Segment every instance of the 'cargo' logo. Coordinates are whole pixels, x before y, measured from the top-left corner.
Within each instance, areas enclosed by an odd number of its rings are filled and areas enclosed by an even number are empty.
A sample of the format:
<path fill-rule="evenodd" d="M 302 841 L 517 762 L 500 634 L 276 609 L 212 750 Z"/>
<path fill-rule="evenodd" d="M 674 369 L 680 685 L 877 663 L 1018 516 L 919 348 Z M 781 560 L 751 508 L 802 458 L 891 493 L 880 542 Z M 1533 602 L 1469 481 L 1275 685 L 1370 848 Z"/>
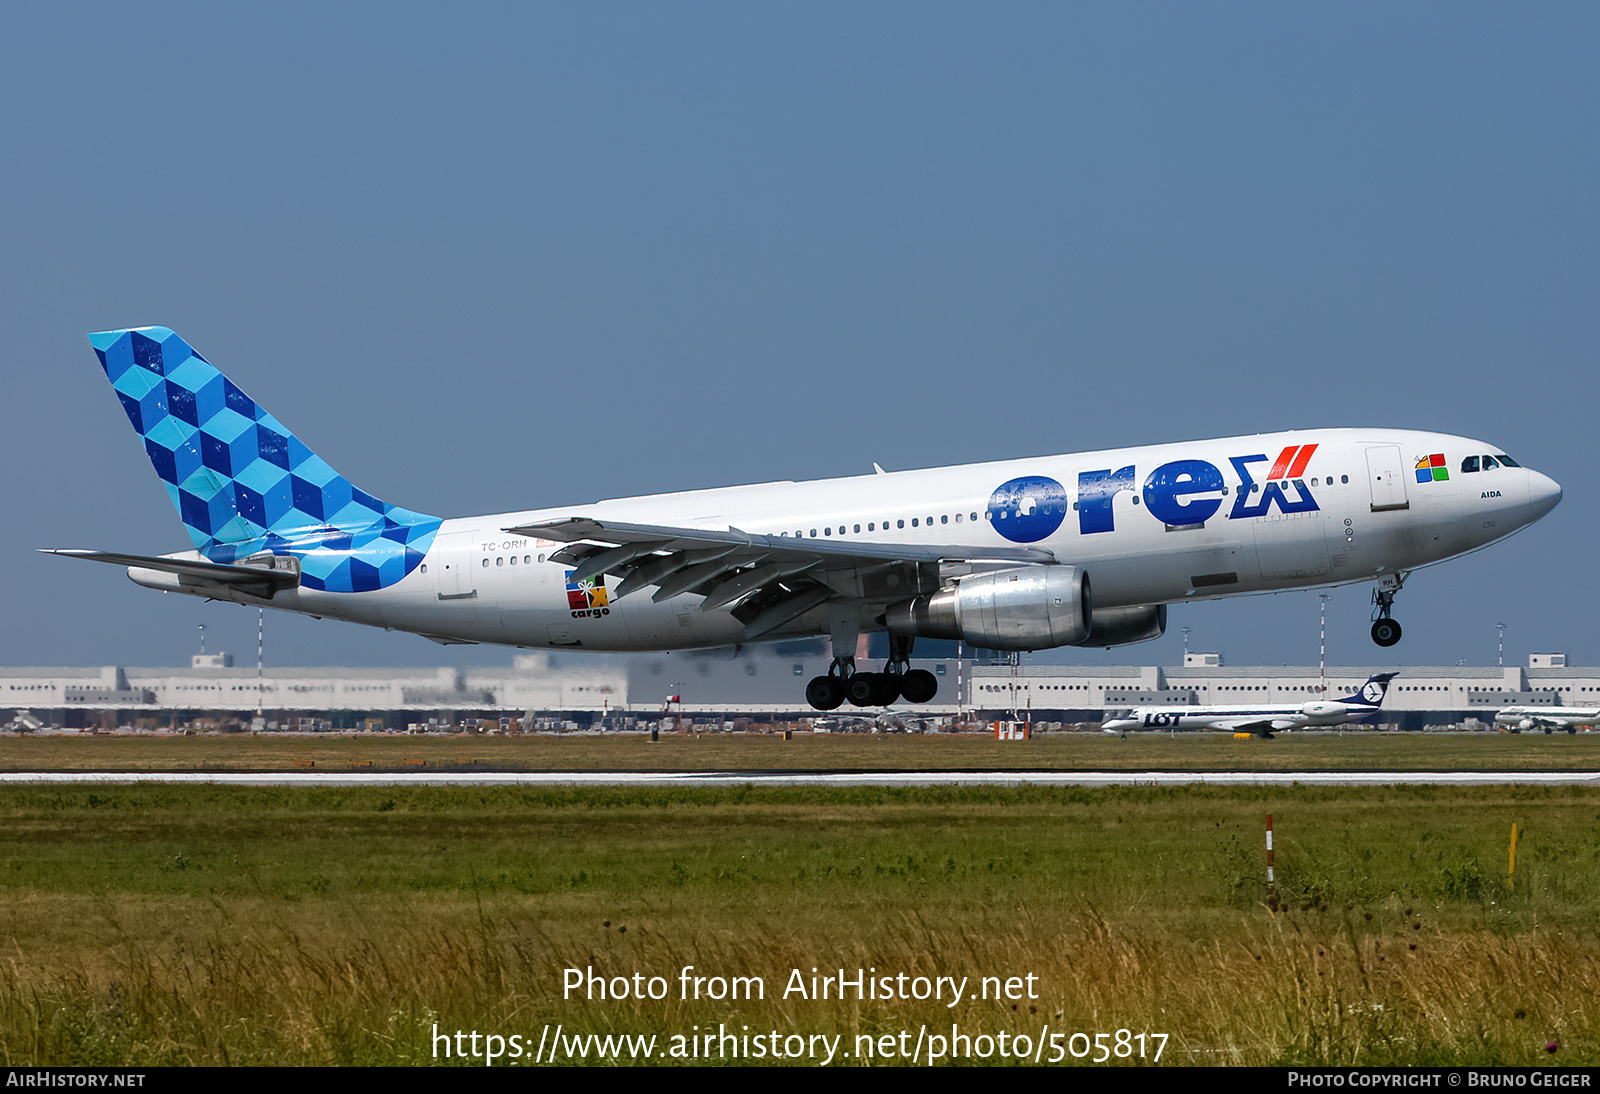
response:
<path fill-rule="evenodd" d="M 604 583 L 604 575 L 598 575 L 580 582 L 573 582 L 572 577 L 574 571 L 568 570 L 566 574 L 566 590 L 572 618 L 597 617 L 609 615 L 609 598 Z"/>

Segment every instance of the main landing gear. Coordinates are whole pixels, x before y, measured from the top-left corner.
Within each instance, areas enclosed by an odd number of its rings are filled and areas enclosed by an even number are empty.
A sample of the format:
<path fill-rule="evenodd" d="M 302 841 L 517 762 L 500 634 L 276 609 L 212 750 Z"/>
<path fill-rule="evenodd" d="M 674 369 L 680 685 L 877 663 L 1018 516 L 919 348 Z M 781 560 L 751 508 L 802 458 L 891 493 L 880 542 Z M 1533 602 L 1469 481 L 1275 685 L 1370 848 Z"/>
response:
<path fill-rule="evenodd" d="M 817 710 L 834 710 L 847 700 L 856 707 L 887 706 L 902 698 L 912 703 L 927 703 L 937 694 L 937 680 L 933 673 L 908 667 L 913 638 L 890 635 L 890 659 L 882 673 L 854 671 L 854 656 L 838 655 L 839 643 L 835 644 L 836 654 L 827 674 L 812 679 L 806 687 L 807 702 Z"/>
<path fill-rule="evenodd" d="M 1378 646 L 1386 648 L 1398 644 L 1402 635 L 1401 624 L 1390 616 L 1394 600 L 1410 572 L 1399 572 L 1382 577 L 1377 589 L 1373 590 L 1374 620 L 1371 630 L 1372 639 Z"/>

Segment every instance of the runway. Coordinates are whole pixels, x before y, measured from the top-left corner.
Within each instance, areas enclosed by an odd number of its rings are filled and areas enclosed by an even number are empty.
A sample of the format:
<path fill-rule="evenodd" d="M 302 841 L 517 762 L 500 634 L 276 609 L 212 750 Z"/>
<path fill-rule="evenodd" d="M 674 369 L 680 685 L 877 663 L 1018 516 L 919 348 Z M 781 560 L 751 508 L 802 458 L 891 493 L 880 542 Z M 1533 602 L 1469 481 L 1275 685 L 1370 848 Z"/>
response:
<path fill-rule="evenodd" d="M 185 784 L 258 787 L 451 786 L 476 787 L 646 786 L 665 787 L 717 787 L 743 785 L 786 787 L 849 786 L 909 787 L 978 786 L 1066 786 L 1075 787 L 1212 785 L 1225 786 L 1392 786 L 1403 785 L 1474 786 L 1487 785 L 1600 786 L 1600 772 L 1285 772 L 1281 773 L 1105 772 L 848 772 L 736 771 L 692 773 L 660 772 L 448 773 L 327 773 L 323 772 L 237 773 L 66 772 L 0 773 L 0 785 Z"/>

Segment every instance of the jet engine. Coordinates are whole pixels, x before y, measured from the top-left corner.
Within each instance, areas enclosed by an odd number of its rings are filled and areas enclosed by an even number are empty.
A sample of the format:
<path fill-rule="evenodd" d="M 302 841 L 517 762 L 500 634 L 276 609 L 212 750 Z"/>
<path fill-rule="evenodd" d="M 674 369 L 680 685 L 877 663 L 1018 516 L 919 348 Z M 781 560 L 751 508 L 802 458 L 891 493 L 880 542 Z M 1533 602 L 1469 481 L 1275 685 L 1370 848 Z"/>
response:
<path fill-rule="evenodd" d="M 1156 639 L 1164 634 L 1167 621 L 1167 605 L 1159 604 L 1096 609 L 1092 611 L 1090 620 L 1091 626 L 1089 637 L 1082 645 L 1106 648 Z"/>
<path fill-rule="evenodd" d="M 890 606 L 884 619 L 891 633 L 945 639 L 957 639 L 981 648 L 1011 650 L 1035 650 L 1083 643 L 1091 634 L 1090 583 L 1086 572 L 1076 566 L 1044 565 L 967 576 L 939 591 Z"/>

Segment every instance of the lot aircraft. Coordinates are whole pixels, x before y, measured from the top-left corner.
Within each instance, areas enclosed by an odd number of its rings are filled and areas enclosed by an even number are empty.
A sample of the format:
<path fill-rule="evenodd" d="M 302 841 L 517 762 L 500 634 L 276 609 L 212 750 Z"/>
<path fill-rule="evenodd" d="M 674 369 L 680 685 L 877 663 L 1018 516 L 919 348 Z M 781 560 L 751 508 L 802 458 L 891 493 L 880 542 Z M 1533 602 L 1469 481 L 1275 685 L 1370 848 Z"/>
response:
<path fill-rule="evenodd" d="M 1293 704 L 1123 708 L 1108 711 L 1102 721 L 1102 731 L 1108 733 L 1124 733 L 1129 730 L 1190 730 L 1211 729 L 1253 734 L 1270 739 L 1275 731 L 1375 721 L 1391 681 L 1398 673 L 1372 675 L 1357 692 L 1337 700 L 1316 700 Z"/>
<path fill-rule="evenodd" d="M 125 566 L 132 580 L 147 587 L 414 632 L 439 642 L 624 651 L 692 649 L 819 634 L 832 638 L 833 666 L 807 685 L 807 699 L 817 709 L 929 701 L 938 687 L 934 675 L 908 665 L 916 637 L 955 639 L 990 650 L 1035 650 L 1067 645 L 1108 647 L 1160 637 L 1170 603 L 1378 579 L 1373 640 L 1386 647 L 1401 638 L 1391 603 L 1410 571 L 1482 547 L 1539 519 L 1561 499 L 1560 485 L 1484 442 L 1435 433 L 1384 429 L 1318 429 L 833 479 L 710 489 L 445 520 L 385 503 L 352 485 L 168 328 L 149 327 L 92 334 L 90 342 L 192 539 L 194 549 L 160 557 L 96 551 L 55 552 Z M 854 670 L 858 635 L 887 630 L 891 654 L 882 673 Z"/>

